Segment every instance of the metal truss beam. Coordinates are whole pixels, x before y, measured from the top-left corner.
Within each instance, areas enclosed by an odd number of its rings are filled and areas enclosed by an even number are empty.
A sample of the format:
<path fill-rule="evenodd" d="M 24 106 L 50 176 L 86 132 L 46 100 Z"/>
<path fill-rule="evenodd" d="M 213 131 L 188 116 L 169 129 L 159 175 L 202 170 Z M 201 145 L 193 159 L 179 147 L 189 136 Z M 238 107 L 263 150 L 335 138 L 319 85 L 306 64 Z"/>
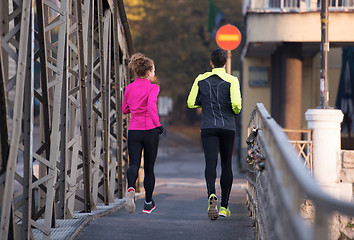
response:
<path fill-rule="evenodd" d="M 50 239 L 52 229 L 55 225 L 58 218 L 71 218 L 76 210 L 87 212 L 94 210 L 97 203 L 110 204 L 114 197 L 123 198 L 126 179 L 125 174 L 128 158 L 126 145 L 128 116 L 122 116 L 121 103 L 124 90 L 129 81 L 129 73 L 127 62 L 133 48 L 122 1 L 118 0 L 109 1 L 109 9 L 104 9 L 100 0 L 5 0 L 0 2 L 0 134 L 0 210 L 1 214 L 0 231 L 0 239 L 34 239 L 34 230 L 43 234 L 43 239 Z"/>

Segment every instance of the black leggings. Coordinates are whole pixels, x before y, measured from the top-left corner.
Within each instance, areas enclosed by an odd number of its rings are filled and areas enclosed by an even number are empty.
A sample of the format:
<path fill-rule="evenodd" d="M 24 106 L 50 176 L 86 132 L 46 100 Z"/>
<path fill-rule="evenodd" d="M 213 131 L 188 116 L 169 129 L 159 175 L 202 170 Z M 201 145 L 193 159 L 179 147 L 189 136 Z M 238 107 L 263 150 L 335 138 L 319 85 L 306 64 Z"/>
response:
<path fill-rule="evenodd" d="M 221 201 L 221 206 L 226 207 L 228 206 L 229 196 L 231 191 L 233 179 L 232 164 L 232 155 L 235 136 L 235 131 L 222 129 L 211 128 L 209 129 L 201 129 L 201 139 L 204 151 L 205 157 L 205 177 L 207 186 L 208 196 L 216 193 L 215 189 L 216 171 L 219 150 L 220 151 L 221 165 L 221 175 L 220 179 L 221 193 L 222 198 Z"/>
<path fill-rule="evenodd" d="M 154 191 L 155 181 L 154 167 L 156 158 L 157 156 L 159 140 L 159 130 L 155 128 L 150 130 L 128 130 L 128 141 L 129 165 L 127 172 L 128 188 L 131 187 L 135 188 L 136 181 L 138 176 L 138 172 L 140 167 L 142 152 L 144 149 L 144 177 L 145 199 L 147 202 L 151 202 L 153 191 Z"/>

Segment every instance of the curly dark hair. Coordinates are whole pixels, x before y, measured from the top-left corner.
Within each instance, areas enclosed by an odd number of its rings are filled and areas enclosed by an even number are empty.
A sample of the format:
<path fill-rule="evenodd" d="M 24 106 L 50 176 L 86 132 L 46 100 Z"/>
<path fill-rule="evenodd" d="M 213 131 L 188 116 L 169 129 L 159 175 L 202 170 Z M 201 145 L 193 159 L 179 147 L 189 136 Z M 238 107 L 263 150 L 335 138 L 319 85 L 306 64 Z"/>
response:
<path fill-rule="evenodd" d="M 140 53 L 133 54 L 128 65 L 138 77 L 142 77 L 146 76 L 147 72 L 148 71 L 153 69 L 154 61 L 149 58 L 145 57 L 144 55 Z"/>

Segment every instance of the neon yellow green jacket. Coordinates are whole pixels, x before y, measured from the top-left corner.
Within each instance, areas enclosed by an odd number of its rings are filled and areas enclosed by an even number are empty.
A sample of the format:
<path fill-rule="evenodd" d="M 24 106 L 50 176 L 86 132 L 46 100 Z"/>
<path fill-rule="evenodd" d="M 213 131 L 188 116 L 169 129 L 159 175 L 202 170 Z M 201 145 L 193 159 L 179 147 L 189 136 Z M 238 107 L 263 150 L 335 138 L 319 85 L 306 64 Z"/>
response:
<path fill-rule="evenodd" d="M 197 108 L 202 107 L 202 124 L 201 128 L 216 128 L 235 129 L 235 122 L 234 118 L 236 114 L 240 113 L 242 106 L 242 102 L 239 82 L 237 77 L 227 74 L 224 68 L 213 68 L 212 72 L 208 72 L 201 74 L 195 79 L 188 97 L 187 103 L 189 108 Z"/>

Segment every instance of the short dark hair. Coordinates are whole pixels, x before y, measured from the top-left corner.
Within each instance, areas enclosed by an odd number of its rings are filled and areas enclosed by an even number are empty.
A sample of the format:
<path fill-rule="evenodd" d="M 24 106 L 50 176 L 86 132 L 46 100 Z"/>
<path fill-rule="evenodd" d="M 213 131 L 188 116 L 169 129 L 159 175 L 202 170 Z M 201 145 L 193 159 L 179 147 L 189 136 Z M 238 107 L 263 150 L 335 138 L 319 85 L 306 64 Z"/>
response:
<path fill-rule="evenodd" d="M 218 48 L 214 50 L 213 50 L 211 54 L 211 60 L 215 68 L 216 67 L 222 67 L 226 64 L 227 58 L 227 52 L 225 50 Z"/>

